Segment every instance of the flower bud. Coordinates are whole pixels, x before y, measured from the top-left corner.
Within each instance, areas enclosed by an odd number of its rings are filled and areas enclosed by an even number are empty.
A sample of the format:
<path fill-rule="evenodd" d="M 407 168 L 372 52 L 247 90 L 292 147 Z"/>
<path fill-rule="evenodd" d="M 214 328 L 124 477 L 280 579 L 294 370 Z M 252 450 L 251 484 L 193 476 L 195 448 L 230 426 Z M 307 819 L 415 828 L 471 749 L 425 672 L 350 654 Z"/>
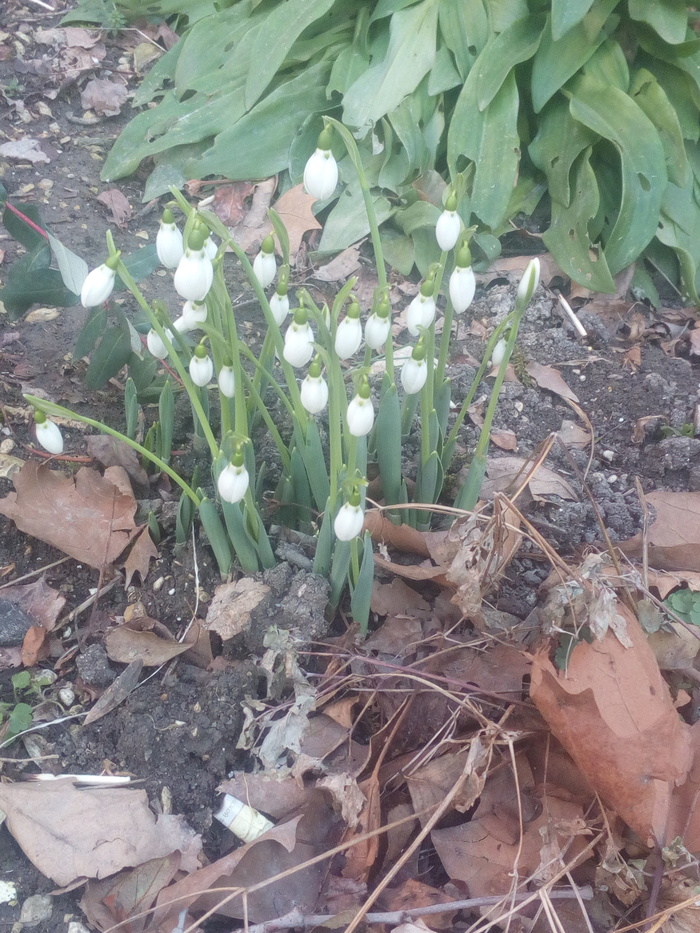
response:
<path fill-rule="evenodd" d="M 213 261 L 216 256 L 218 251 L 218 247 L 216 243 L 210 233 L 209 235 L 202 245 L 209 259 Z"/>
<path fill-rule="evenodd" d="M 309 414 L 314 415 L 319 413 L 327 406 L 329 394 L 328 384 L 322 375 L 312 375 L 311 369 L 304 379 L 301 384 L 300 393 L 301 402 L 304 408 Z"/>
<path fill-rule="evenodd" d="M 491 363 L 493 367 L 499 367 L 504 357 L 507 344 L 506 338 L 502 338 L 497 341 L 492 352 Z"/>
<path fill-rule="evenodd" d="M 435 301 L 432 294 L 432 286 L 429 282 L 424 282 L 419 293 L 415 297 L 407 309 L 406 318 L 407 329 L 412 336 L 418 336 L 421 330 L 430 327 L 435 317 L 436 308 Z"/>
<path fill-rule="evenodd" d="M 304 366 L 308 363 L 314 352 L 313 340 L 314 335 L 311 327 L 306 319 L 306 312 L 300 314 L 298 309 L 292 322 L 286 331 L 283 352 L 284 359 L 291 365 L 296 368 Z"/>
<path fill-rule="evenodd" d="M 167 268 L 173 269 L 177 267 L 184 252 L 183 235 L 175 223 L 173 213 L 167 207 L 163 213 L 156 239 L 156 251 L 160 262 Z"/>
<path fill-rule="evenodd" d="M 243 462 L 242 454 L 238 451 L 232 461 L 220 472 L 217 482 L 217 489 L 222 500 L 232 504 L 239 502 L 243 499 L 248 489 L 250 480 L 248 472 Z"/>
<path fill-rule="evenodd" d="M 330 134 L 329 130 L 324 130 L 319 136 L 317 148 L 307 162 L 304 172 L 304 190 L 317 200 L 325 201 L 332 196 L 338 183 L 338 166 L 331 150 L 330 139 Z"/>
<path fill-rule="evenodd" d="M 362 330 L 359 305 L 353 301 L 346 316 L 339 324 L 336 332 L 335 343 L 335 351 L 338 357 L 342 360 L 348 359 L 356 353 L 362 343 Z"/>
<path fill-rule="evenodd" d="M 57 424 L 46 417 L 45 413 L 37 410 L 34 414 L 36 434 L 37 440 L 42 447 L 50 453 L 55 455 L 62 454 L 64 447 L 64 443 L 61 431 Z"/>
<path fill-rule="evenodd" d="M 284 293 L 280 292 L 280 286 L 271 297 L 269 303 L 272 314 L 279 327 L 282 324 L 288 315 L 290 306 L 286 288 L 284 285 Z"/>
<path fill-rule="evenodd" d="M 148 333 L 146 341 L 148 350 L 155 358 L 163 360 L 167 357 L 169 352 L 159 334 L 152 327 Z M 172 343 L 173 335 L 171 331 L 167 329 L 166 334 Z"/>
<path fill-rule="evenodd" d="M 370 433 L 374 424 L 375 413 L 370 396 L 369 383 L 365 380 L 360 386 L 358 392 L 348 405 L 347 414 L 347 426 L 350 433 L 356 437 L 363 437 Z"/>
<path fill-rule="evenodd" d="M 382 316 L 377 312 L 373 312 L 369 317 L 365 326 L 365 340 L 368 346 L 373 350 L 379 350 L 383 348 L 389 335 L 391 327 L 391 320 L 389 314 Z"/>
<path fill-rule="evenodd" d="M 210 289 L 213 281 L 213 266 L 203 247 L 192 249 L 188 247 L 179 262 L 174 276 L 174 286 L 179 295 L 188 301 L 199 302 L 203 301 Z M 194 240 L 194 234 L 190 241 Z"/>
<path fill-rule="evenodd" d="M 350 541 L 361 533 L 364 522 L 364 511 L 360 504 L 351 504 L 351 502 L 345 502 L 340 508 L 336 516 L 334 523 L 334 532 L 339 541 Z"/>
<path fill-rule="evenodd" d="M 81 304 L 86 308 L 98 306 L 104 303 L 112 293 L 115 284 L 116 268 L 120 256 L 119 252 L 115 257 L 111 257 L 103 264 L 89 272 L 81 288 Z"/>
<path fill-rule="evenodd" d="M 194 352 L 190 360 L 189 367 L 190 376 L 194 384 L 199 387 L 203 387 L 209 384 L 213 376 L 214 370 L 213 363 L 207 352 L 205 347 L 200 344 L 195 347 Z"/>
<path fill-rule="evenodd" d="M 182 317 L 187 323 L 184 329 L 189 330 L 194 330 L 202 323 L 206 322 L 208 312 L 206 303 L 198 301 L 193 301 L 189 300 L 183 305 Z"/>
<path fill-rule="evenodd" d="M 425 350 L 421 339 L 414 349 L 410 358 L 403 364 L 400 375 L 403 388 L 407 395 L 415 394 L 421 391 L 427 380 L 427 366 L 425 356 Z"/>
<path fill-rule="evenodd" d="M 275 277 L 276 271 L 276 263 L 274 253 L 274 241 L 271 235 L 263 240 L 260 251 L 255 258 L 253 265 L 253 272 L 263 288 L 267 288 L 271 284 Z"/>
<path fill-rule="evenodd" d="M 448 251 L 454 248 L 458 240 L 462 225 L 460 216 L 457 212 L 457 203 L 455 195 L 450 195 L 445 206 L 445 210 L 441 213 L 436 225 L 436 238 L 439 246 L 442 251 Z"/>
<path fill-rule="evenodd" d="M 471 265 L 464 267 L 456 265 L 451 273 L 449 283 L 449 296 L 456 314 L 460 314 L 467 310 L 472 302 L 474 297 L 476 284 L 474 273 Z"/>
<path fill-rule="evenodd" d="M 221 368 L 219 372 L 217 381 L 220 392 L 227 398 L 234 398 L 235 394 L 235 375 L 233 367 L 229 364 L 225 364 Z"/>
<path fill-rule="evenodd" d="M 518 300 L 527 303 L 530 301 L 538 285 L 540 276 L 540 262 L 538 257 L 534 257 L 528 264 L 524 272 L 518 287 L 517 294 Z"/>

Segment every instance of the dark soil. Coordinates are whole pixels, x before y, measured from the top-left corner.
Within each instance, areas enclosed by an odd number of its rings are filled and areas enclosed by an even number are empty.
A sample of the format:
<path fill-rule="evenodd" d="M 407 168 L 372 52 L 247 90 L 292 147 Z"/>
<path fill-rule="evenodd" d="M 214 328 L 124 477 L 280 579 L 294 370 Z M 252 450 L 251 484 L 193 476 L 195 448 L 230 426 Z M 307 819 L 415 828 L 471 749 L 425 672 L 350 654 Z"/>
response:
<path fill-rule="evenodd" d="M 324 587 L 312 580 L 313 598 L 300 594 L 300 571 L 285 565 L 267 578 L 273 594 L 257 629 L 246 640 L 218 648 L 226 663 L 212 672 L 178 662 L 139 687 L 119 709 L 87 728 L 76 718 L 34 733 L 39 745 L 13 744 L 0 760 L 2 775 L 11 780 L 38 766 L 10 760 L 38 753 L 54 756 L 41 766 L 55 773 L 129 772 L 142 781 L 155 808 L 171 807 L 203 835 L 207 855 L 215 858 L 232 839 L 211 816 L 218 805 L 216 787 L 231 771 L 251 767 L 249 753 L 235 749 L 243 723 L 242 698 L 264 696 L 266 687 L 256 662 L 268 624 L 297 631 L 306 642 L 323 634 Z M 595 429 L 595 453 L 586 480 L 612 541 L 624 540 L 639 531 L 641 511 L 634 479 L 648 492 L 655 488 L 700 490 L 700 438 L 663 434 L 664 426 L 678 431 L 694 420 L 700 372 L 690 361 L 665 352 L 658 337 L 638 339 L 641 356 L 638 366 L 626 360 L 629 309 L 605 317 L 583 311 L 580 316 L 590 335 L 583 342 L 561 315 L 554 298 L 542 289 L 526 316 L 518 343 L 524 361 L 557 365 Z M 138 175 L 114 185 L 127 196 L 135 213 L 120 231 L 95 196 L 108 187 L 98 180 L 101 161 L 129 115 L 129 110 L 84 127 L 79 95 L 90 71 L 67 86 L 36 64 L 51 62 L 51 50 L 32 40 L 37 26 L 56 26 L 60 16 L 8 0 L 2 29 L 11 34 L 0 43 L 0 109 L 4 138 L 37 137 L 51 163 L 0 162 L 0 179 L 11 195 L 34 201 L 60 240 L 94 265 L 105 255 L 104 230 L 111 227 L 118 247 L 129 253 L 156 234 L 160 206 L 140 204 L 142 185 Z M 219 581 L 206 540 L 177 554 L 167 536 L 146 582 L 139 586 L 114 588 L 55 637 L 46 666 L 59 664 L 60 676 L 52 690 L 71 685 L 78 705 L 87 708 L 123 668 L 108 661 L 100 639 L 130 603 L 141 600 L 149 614 L 178 634 L 193 616 L 198 579 L 200 617 Z M 100 417 L 122 411 L 121 392 L 114 386 L 89 394 L 83 383 L 85 364 L 70 353 L 87 312 L 71 307 L 49 322 L 31 323 L 0 318 L 0 400 L 4 406 L 22 406 L 21 392 L 42 390 L 54 400 Z M 589 450 L 565 451 L 555 444 L 546 465 L 567 478 L 579 500 L 549 499 L 527 505 L 528 515 L 557 551 L 567 558 L 601 539 L 596 514 L 579 481 L 588 464 Z M 562 398 L 525 380 L 504 385 L 495 427 L 515 432 L 518 456 L 527 456 L 566 420 L 578 419 Z M 484 339 L 469 332 L 469 321 L 481 321 L 489 332 L 512 306 L 512 285 L 481 286 L 467 322 L 462 320 L 453 371 L 458 399 L 475 372 L 460 359 L 483 356 Z M 550 569 L 539 551 L 526 543 L 497 594 L 496 606 L 524 618 L 537 600 L 537 588 Z M 9 584 L 58 560 L 62 554 L 19 533 L 11 522 L 0 516 L 0 572 Z M 0 831 L 2 877 L 17 884 L 18 904 L 0 904 L 0 926 L 10 928 L 28 897 L 54 889 L 27 861 L 7 831 Z M 98 572 L 69 561 L 46 571 L 46 582 L 67 597 L 66 612 L 79 605 L 98 584 Z M 66 930 L 70 919 L 83 920 L 75 892 L 54 897 L 50 915 L 32 928 L 50 933 Z M 9 416 L 2 428 L 3 451 L 26 458 L 31 437 L 20 416 Z M 133 92 L 137 79 L 120 60 L 118 37 L 106 37 L 107 57 L 95 67 L 98 77 L 121 71 Z M 0 231 L 4 270 L 22 253 L 15 242 Z M 460 440 L 464 456 L 474 447 L 479 429 L 468 422 Z M 656 414 L 641 442 L 632 442 L 637 420 Z M 80 431 L 67 431 L 67 451 L 84 454 Z M 0 672 L 0 700 L 8 698 L 10 671 Z M 12 490 L 11 479 L 0 479 L 1 496 Z M 643 306 L 649 326 L 662 318 Z M 58 88 L 57 97 L 45 100 L 46 87 Z M 476 398 L 490 391 L 486 382 Z M 67 0 L 56 0 L 60 12 Z"/>

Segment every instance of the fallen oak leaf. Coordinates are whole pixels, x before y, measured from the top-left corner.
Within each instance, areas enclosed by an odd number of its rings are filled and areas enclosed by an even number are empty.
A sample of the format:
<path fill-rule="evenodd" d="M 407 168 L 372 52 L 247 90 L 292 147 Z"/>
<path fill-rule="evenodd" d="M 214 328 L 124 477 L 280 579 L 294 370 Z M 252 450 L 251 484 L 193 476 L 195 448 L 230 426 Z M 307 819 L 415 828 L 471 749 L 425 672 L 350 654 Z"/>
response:
<path fill-rule="evenodd" d="M 304 191 L 303 185 L 299 184 L 285 192 L 275 204 L 274 208 L 283 222 L 289 234 L 290 248 L 290 261 L 294 262 L 305 234 L 310 231 L 321 229 L 321 225 L 317 220 L 312 211 L 312 207 L 316 199 Z"/>
<path fill-rule="evenodd" d="M 526 367 L 526 371 L 535 381 L 539 387 L 546 389 L 567 400 L 573 402 L 578 403 L 578 398 L 574 392 L 568 386 L 559 372 L 552 367 L 535 362 L 530 362 Z"/>
<path fill-rule="evenodd" d="M 102 204 L 110 210 L 114 221 L 121 229 L 125 228 L 132 214 L 132 209 L 127 199 L 119 189 L 110 189 L 103 192 L 97 196 L 96 200 Z"/>
<path fill-rule="evenodd" d="M 700 492 L 680 492 L 656 491 L 644 496 L 646 506 L 652 506 L 656 517 L 648 529 L 647 540 L 649 564 L 659 570 L 700 572 Z M 640 533 L 618 545 L 623 553 L 630 557 L 642 557 L 645 536 Z"/>

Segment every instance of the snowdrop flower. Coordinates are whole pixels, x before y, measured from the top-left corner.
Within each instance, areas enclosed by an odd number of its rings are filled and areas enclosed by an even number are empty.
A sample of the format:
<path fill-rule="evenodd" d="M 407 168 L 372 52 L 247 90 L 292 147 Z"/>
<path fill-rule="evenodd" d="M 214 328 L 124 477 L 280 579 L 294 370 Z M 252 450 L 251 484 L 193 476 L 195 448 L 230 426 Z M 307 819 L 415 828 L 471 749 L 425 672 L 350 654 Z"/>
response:
<path fill-rule="evenodd" d="M 327 405 L 329 393 L 328 385 L 322 374 L 322 364 L 318 355 L 310 366 L 308 374 L 301 383 L 300 396 L 302 405 L 309 414 L 314 415 L 322 411 Z"/>
<path fill-rule="evenodd" d="M 48 419 L 44 412 L 37 410 L 34 413 L 35 427 L 37 440 L 43 448 L 52 454 L 57 455 L 63 453 L 64 445 L 62 434 L 60 429 L 56 423 Z"/>
<path fill-rule="evenodd" d="M 203 247 L 209 259 L 213 261 L 216 256 L 218 251 L 218 247 L 216 243 L 210 234 L 204 242 Z"/>
<path fill-rule="evenodd" d="M 158 233 L 156 237 L 156 250 L 159 260 L 167 269 L 176 269 L 184 252 L 183 237 L 182 233 L 175 223 L 172 211 L 166 208 L 163 212 Z"/>
<path fill-rule="evenodd" d="M 275 321 L 280 327 L 286 318 L 289 312 L 290 307 L 286 284 L 280 283 L 275 292 L 271 297 L 269 302 L 271 311 Z"/>
<path fill-rule="evenodd" d="M 418 342 L 413 350 L 411 357 L 404 363 L 401 369 L 401 381 L 403 388 L 407 395 L 411 395 L 420 392 L 427 380 L 427 368 L 423 338 L 421 338 Z"/>
<path fill-rule="evenodd" d="M 336 332 L 335 343 L 335 351 L 340 360 L 347 360 L 356 353 L 362 342 L 362 328 L 360 320 L 360 308 L 356 301 L 352 301 L 346 316 L 339 324 Z"/>
<path fill-rule="evenodd" d="M 498 340 L 493 349 L 491 359 L 491 363 L 493 367 L 499 367 L 505 354 L 507 343 L 505 337 Z"/>
<path fill-rule="evenodd" d="M 115 284 L 116 270 L 119 260 L 120 254 L 119 252 L 114 256 L 109 257 L 106 262 L 89 272 L 83 283 L 80 296 L 83 307 L 88 308 L 101 305 L 108 299 L 112 292 Z"/>
<path fill-rule="evenodd" d="M 253 265 L 253 270 L 256 277 L 263 288 L 267 288 L 275 278 L 276 270 L 276 263 L 274 253 L 274 238 L 270 235 L 263 240 L 260 251 L 255 258 Z"/>
<path fill-rule="evenodd" d="M 163 360 L 167 357 L 169 352 L 159 334 L 152 327 L 148 333 L 146 341 L 148 350 L 155 358 Z M 171 330 L 166 330 L 167 337 L 172 341 L 174 336 Z"/>
<path fill-rule="evenodd" d="M 306 365 L 313 355 L 314 349 L 313 345 L 314 335 L 311 327 L 308 322 L 308 316 L 305 309 L 299 308 L 295 313 L 293 320 L 286 331 L 283 352 L 284 359 L 293 367 L 298 368 Z"/>
<path fill-rule="evenodd" d="M 316 199 L 323 201 L 331 197 L 334 192 L 338 182 L 338 166 L 331 150 L 331 135 L 329 129 L 324 129 L 319 136 L 316 150 L 309 159 L 305 167 L 303 181 L 306 192 Z"/>
<path fill-rule="evenodd" d="M 217 488 L 221 499 L 232 504 L 239 502 L 243 499 L 248 489 L 250 480 L 249 475 L 244 463 L 242 452 L 238 449 L 234 455 L 232 461 L 220 472 L 217 482 Z"/>
<path fill-rule="evenodd" d="M 347 412 L 347 426 L 350 433 L 356 437 L 366 436 L 372 430 L 375 415 L 373 406 L 370 396 L 370 387 L 366 377 L 364 377 L 355 396 L 348 405 Z"/>
<path fill-rule="evenodd" d="M 461 231 L 461 219 L 457 212 L 457 200 L 453 193 L 447 200 L 444 210 L 438 219 L 436 226 L 436 239 L 441 250 L 445 252 L 451 250 L 455 247 Z"/>
<path fill-rule="evenodd" d="M 206 322 L 208 312 L 206 303 L 199 301 L 190 301 L 186 302 L 183 307 L 182 316 L 188 323 L 187 329 L 191 330 L 196 329 L 202 323 Z"/>
<path fill-rule="evenodd" d="M 364 521 L 364 511 L 360 503 L 360 496 L 356 489 L 348 501 L 342 505 L 337 514 L 334 523 L 334 532 L 339 541 L 350 541 L 362 532 Z"/>
<path fill-rule="evenodd" d="M 206 347 L 200 343 L 195 348 L 189 364 L 189 370 L 190 376 L 194 384 L 199 387 L 204 387 L 211 381 L 214 371 L 213 363 L 207 352 Z"/>
<path fill-rule="evenodd" d="M 391 327 L 391 319 L 389 303 L 386 299 L 382 299 L 377 308 L 369 317 L 365 326 L 365 343 L 373 350 L 379 350 L 383 348 L 389 335 Z"/>
<path fill-rule="evenodd" d="M 426 281 L 422 284 L 419 292 L 412 301 L 407 310 L 406 317 L 406 323 L 409 333 L 413 336 L 418 336 L 421 330 L 430 327 L 435 317 L 436 307 L 432 292 L 433 292 L 433 283 Z"/>
<path fill-rule="evenodd" d="M 217 381 L 220 392 L 227 398 L 234 398 L 235 394 L 235 375 L 233 367 L 230 363 L 226 363 L 221 368 L 219 372 Z"/>
<path fill-rule="evenodd" d="M 202 302 L 210 289 L 213 281 L 213 266 L 203 247 L 204 239 L 204 231 L 196 230 L 190 235 L 188 247 L 179 262 L 174 277 L 174 286 L 179 295 L 188 301 Z"/>
<path fill-rule="evenodd" d="M 464 313 L 471 304 L 474 296 L 476 284 L 473 270 L 471 264 L 471 255 L 468 247 L 463 247 L 457 254 L 455 265 L 449 280 L 449 296 L 456 314 Z"/>
<path fill-rule="evenodd" d="M 540 276 L 540 262 L 538 257 L 534 257 L 528 264 L 524 272 L 518 287 L 517 294 L 517 300 L 526 303 L 530 301 L 538 285 Z"/>

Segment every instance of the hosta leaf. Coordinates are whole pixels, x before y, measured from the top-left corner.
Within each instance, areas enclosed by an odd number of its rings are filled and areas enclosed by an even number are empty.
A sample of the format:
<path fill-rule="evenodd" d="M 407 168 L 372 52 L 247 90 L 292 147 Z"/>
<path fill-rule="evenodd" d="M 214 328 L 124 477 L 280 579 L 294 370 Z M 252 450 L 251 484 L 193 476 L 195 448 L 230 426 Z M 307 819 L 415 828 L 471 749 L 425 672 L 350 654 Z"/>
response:
<path fill-rule="evenodd" d="M 369 233 L 369 224 L 359 183 L 346 187 L 326 220 L 318 250 L 322 253 L 339 251 L 358 241 Z M 393 214 L 395 210 L 386 197 L 376 195 L 372 200 L 379 225 Z"/>
<path fill-rule="evenodd" d="M 579 122 L 574 120 L 570 113 L 568 103 L 561 98 L 556 98 L 548 103 L 541 115 L 540 124 L 536 137 L 527 150 L 533 162 L 547 177 L 551 198 L 564 206 L 568 206 L 570 197 L 570 170 L 574 162 L 581 153 L 598 139 L 598 135 Z"/>
<path fill-rule="evenodd" d="M 343 101 L 344 122 L 351 126 L 361 128 L 375 123 L 398 106 L 407 95 L 412 93 L 433 65 L 436 53 L 436 33 L 439 4 L 437 0 L 424 1 L 394 14 L 391 19 L 389 45 L 384 59 L 372 64 L 347 91 Z"/>
<path fill-rule="evenodd" d="M 539 46 L 546 20 L 542 14 L 528 16 L 518 20 L 498 35 L 490 39 L 478 60 L 477 66 L 477 93 L 479 110 L 483 111 L 501 87 L 508 74 L 514 66 L 533 57 Z"/>
<path fill-rule="evenodd" d="M 126 365 L 132 353 L 130 340 L 128 334 L 120 327 L 115 326 L 108 329 L 91 357 L 85 378 L 87 387 L 91 389 L 99 388 L 107 383 L 109 379 L 116 375 L 122 367 Z"/>
<path fill-rule="evenodd" d="M 629 14 L 632 19 L 644 22 L 651 26 L 666 43 L 673 44 L 682 43 L 686 38 L 688 27 L 688 6 L 685 0 L 629 0 L 628 4 Z"/>
<path fill-rule="evenodd" d="M 252 45 L 263 17 L 258 14 L 251 16 L 246 3 L 238 3 L 215 16 L 202 20 L 192 27 L 173 49 L 181 48 L 174 71 L 175 94 L 180 99 L 187 90 L 199 90 L 208 93 L 229 89 L 226 84 L 232 81 L 244 82 L 250 66 Z"/>
<path fill-rule="evenodd" d="M 603 84 L 615 86 L 624 92 L 628 91 L 630 80 L 629 69 L 625 55 L 619 43 L 613 39 L 606 39 L 584 65 L 582 73 Z"/>
<path fill-rule="evenodd" d="M 582 21 L 572 28 L 558 40 L 552 38 L 551 30 L 545 28 L 540 45 L 534 59 L 532 74 L 532 99 L 534 110 L 538 114 L 547 102 L 587 61 L 612 30 L 617 21 L 609 15 L 619 0 L 596 0 Z"/>
<path fill-rule="evenodd" d="M 0 289 L 0 297 L 11 320 L 15 320 L 23 314 L 34 304 L 59 307 L 69 307 L 78 303 L 79 299 L 77 295 L 65 287 L 60 272 L 49 268 L 50 252 L 48 242 L 42 239 L 37 249 L 15 261 L 5 279 L 6 283 L 4 288 Z"/>
<path fill-rule="evenodd" d="M 578 78 L 573 88 L 570 104 L 571 116 L 610 141 L 618 151 L 621 159 L 621 192 L 619 210 L 613 229 L 606 238 L 605 254 L 608 265 L 613 275 L 633 261 L 650 241 L 656 230 L 661 202 L 667 179 L 663 147 L 655 127 L 635 102 L 626 94 L 614 87 L 604 86 L 586 77 Z"/>
<path fill-rule="evenodd" d="M 572 190 L 566 205 L 552 199 L 552 218 L 550 228 L 543 234 L 543 241 L 563 271 L 580 284 L 595 291 L 611 293 L 615 291 L 615 285 L 602 252 L 590 242 L 589 221 L 596 216 L 599 206 L 599 194 L 595 174 L 590 164 L 590 149 L 578 159 L 573 175 Z"/>
<path fill-rule="evenodd" d="M 669 63 L 657 59 L 653 61 L 646 60 L 647 68 L 654 76 L 666 95 L 678 119 L 683 138 L 687 140 L 697 141 L 700 137 L 700 120 L 698 114 L 698 110 L 700 106 L 700 92 L 689 75 Z M 693 100 L 695 93 L 698 98 L 697 102 Z"/>
<path fill-rule="evenodd" d="M 663 201 L 659 226 L 656 236 L 659 241 L 673 250 L 678 261 L 680 277 L 680 284 L 683 297 L 694 304 L 700 304 L 698 273 L 700 266 L 700 212 L 697 199 L 693 198 L 692 191 L 698 187 L 692 181 L 684 188 L 680 188 L 673 184 L 668 184 Z"/>
<path fill-rule="evenodd" d="M 555 41 L 560 39 L 563 35 L 580 22 L 589 10 L 594 0 L 552 0 L 552 36 Z"/>
<path fill-rule="evenodd" d="M 472 77 L 477 70 L 476 65 L 463 88 L 456 105 L 448 134 L 448 163 L 453 177 L 462 167 L 459 163 L 462 157 L 473 161 L 476 166 L 472 189 L 471 209 L 487 226 L 495 227 L 502 221 L 516 180 L 520 154 L 520 140 L 517 128 L 518 106 L 518 91 L 512 70 L 493 99 L 483 112 L 479 110 L 476 92 L 477 78 Z"/>
<path fill-rule="evenodd" d="M 463 80 L 467 76 L 478 54 L 482 51 L 489 37 L 489 19 L 483 0 L 471 0 L 467 3 L 462 0 L 441 0 L 439 8 L 439 25 L 443 40 L 454 56 L 456 66 Z"/>
<path fill-rule="evenodd" d="M 678 117 L 666 94 L 652 74 L 645 69 L 640 69 L 635 76 L 630 89 L 630 95 L 656 127 L 663 146 L 669 180 L 681 187 L 687 183 L 690 171 L 684 145 L 683 134 Z"/>

